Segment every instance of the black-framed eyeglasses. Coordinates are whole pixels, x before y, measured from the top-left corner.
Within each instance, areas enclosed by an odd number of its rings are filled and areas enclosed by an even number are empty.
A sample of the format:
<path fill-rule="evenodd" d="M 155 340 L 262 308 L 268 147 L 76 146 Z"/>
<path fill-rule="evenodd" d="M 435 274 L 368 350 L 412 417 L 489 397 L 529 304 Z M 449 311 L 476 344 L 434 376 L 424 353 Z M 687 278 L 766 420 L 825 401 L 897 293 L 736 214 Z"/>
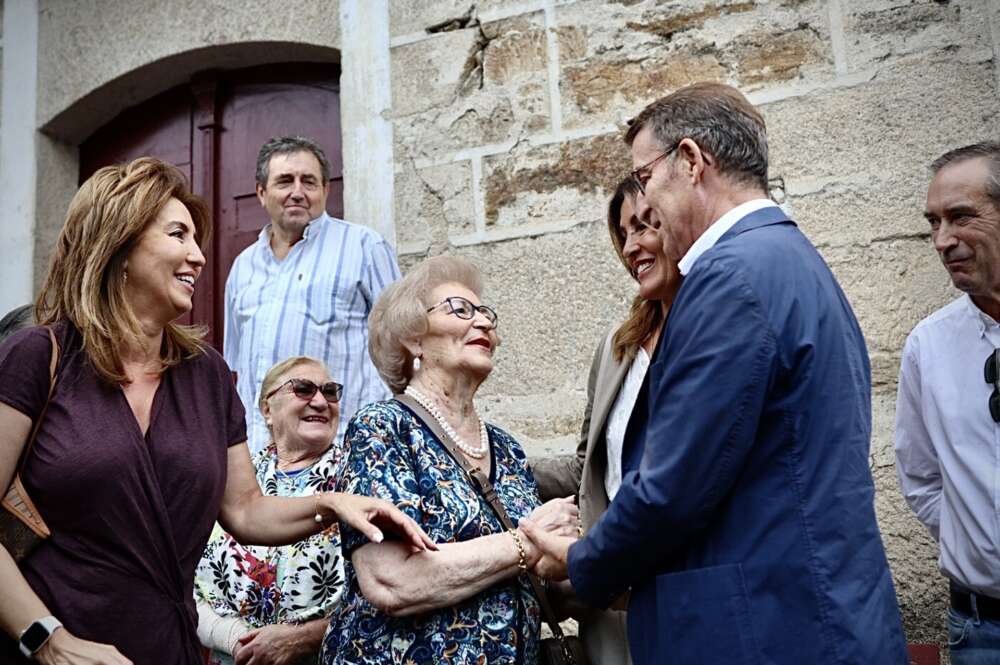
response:
<path fill-rule="evenodd" d="M 477 312 L 482 313 L 487 320 L 496 328 L 499 315 L 490 307 L 483 305 L 475 305 L 465 297 L 453 296 L 444 299 L 440 302 L 426 309 L 426 311 L 430 312 L 443 304 L 448 304 L 451 313 L 461 319 L 470 320 L 474 318 Z"/>
<path fill-rule="evenodd" d="M 679 146 L 679 141 L 655 158 L 647 163 L 630 172 L 630 176 L 640 193 L 645 196 L 645 184 L 651 176 L 652 168 L 659 162 L 674 152 Z"/>
<path fill-rule="evenodd" d="M 342 395 L 343 387 L 341 384 L 331 381 L 319 385 L 308 379 L 295 378 L 291 378 L 268 393 L 265 397 L 267 400 L 275 394 L 285 386 L 290 384 L 293 394 L 297 397 L 304 400 L 311 400 L 318 390 L 328 403 L 338 403 Z"/>
<path fill-rule="evenodd" d="M 988 384 L 992 384 L 994 388 L 988 403 L 990 414 L 994 421 L 1000 423 L 1000 370 L 1000 349 L 996 349 L 987 357 L 984 368 L 984 376 L 985 380 Z"/>

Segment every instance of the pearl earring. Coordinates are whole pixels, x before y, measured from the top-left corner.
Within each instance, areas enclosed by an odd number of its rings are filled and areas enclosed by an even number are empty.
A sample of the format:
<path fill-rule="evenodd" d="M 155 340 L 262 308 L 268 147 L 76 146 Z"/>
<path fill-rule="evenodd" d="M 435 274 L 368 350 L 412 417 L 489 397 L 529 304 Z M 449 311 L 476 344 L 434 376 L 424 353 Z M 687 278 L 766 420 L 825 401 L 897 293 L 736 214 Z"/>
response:
<path fill-rule="evenodd" d="M 421 361 L 419 356 L 413 358 L 413 370 L 416 371 L 420 369 L 421 365 Z"/>

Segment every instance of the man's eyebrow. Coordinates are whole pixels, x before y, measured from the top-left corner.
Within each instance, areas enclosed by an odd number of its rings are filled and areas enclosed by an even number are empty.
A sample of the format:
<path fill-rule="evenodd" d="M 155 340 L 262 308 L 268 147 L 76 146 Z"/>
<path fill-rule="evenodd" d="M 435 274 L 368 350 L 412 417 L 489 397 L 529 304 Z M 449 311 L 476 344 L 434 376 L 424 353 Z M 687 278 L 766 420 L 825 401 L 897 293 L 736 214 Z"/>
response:
<path fill-rule="evenodd" d="M 977 210 L 968 204 L 960 203 L 945 208 L 945 212 L 950 215 L 961 214 L 977 214 Z"/>

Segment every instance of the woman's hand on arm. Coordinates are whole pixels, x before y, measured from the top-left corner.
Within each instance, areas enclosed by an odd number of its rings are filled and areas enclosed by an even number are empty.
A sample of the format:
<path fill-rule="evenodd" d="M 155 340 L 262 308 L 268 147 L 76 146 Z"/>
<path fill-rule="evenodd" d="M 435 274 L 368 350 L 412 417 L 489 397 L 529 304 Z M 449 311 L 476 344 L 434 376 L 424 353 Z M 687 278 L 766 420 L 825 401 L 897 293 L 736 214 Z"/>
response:
<path fill-rule="evenodd" d="M 4 547 L 0 546 L 0 588 L 4 589 L 0 596 L 0 627 L 12 638 L 16 640 L 21 632 L 37 620 L 51 614 L 27 583 L 10 554 Z M 113 647 L 82 640 L 73 636 L 64 628 L 58 628 L 35 656 L 36 660 L 46 665 L 67 665 L 71 663 L 85 665 L 129 665 L 130 661 L 124 657 Z M 4 403 L 0 403 L 0 487 L 5 495 L 16 472 L 19 458 L 29 436 L 32 423 L 28 416 Z"/>
<path fill-rule="evenodd" d="M 324 505 L 330 505 L 338 520 L 354 528 L 374 543 L 383 543 L 383 529 L 389 530 L 403 537 L 415 553 L 428 550 L 434 551 L 439 548 L 420 527 L 417 523 L 389 502 L 381 499 L 345 493 L 322 494 Z"/>
<path fill-rule="evenodd" d="M 345 522 L 375 542 L 381 542 L 383 528 L 399 535 L 416 550 L 434 550 L 436 546 L 414 521 L 393 505 L 381 499 L 337 493 L 328 493 L 304 497 L 282 497 L 264 496 L 261 491 L 245 443 L 229 447 L 227 481 L 219 517 L 220 524 L 242 544 L 277 546 L 295 543 L 329 526 L 335 520 Z M 323 518 L 320 524 L 315 519 L 317 513 Z"/>

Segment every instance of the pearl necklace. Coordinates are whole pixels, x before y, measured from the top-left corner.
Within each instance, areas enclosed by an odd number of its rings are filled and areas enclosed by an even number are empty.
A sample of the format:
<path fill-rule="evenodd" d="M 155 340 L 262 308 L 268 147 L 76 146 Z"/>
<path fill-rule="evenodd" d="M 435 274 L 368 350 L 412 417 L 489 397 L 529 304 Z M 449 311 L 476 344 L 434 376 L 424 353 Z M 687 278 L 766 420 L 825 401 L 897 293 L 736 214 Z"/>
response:
<path fill-rule="evenodd" d="M 466 454 L 477 459 L 483 458 L 489 449 L 489 440 L 485 422 L 479 417 L 480 446 L 475 448 L 465 443 L 451 426 L 433 401 L 408 384 L 403 393 L 414 399 L 430 413 L 453 442 Z"/>

